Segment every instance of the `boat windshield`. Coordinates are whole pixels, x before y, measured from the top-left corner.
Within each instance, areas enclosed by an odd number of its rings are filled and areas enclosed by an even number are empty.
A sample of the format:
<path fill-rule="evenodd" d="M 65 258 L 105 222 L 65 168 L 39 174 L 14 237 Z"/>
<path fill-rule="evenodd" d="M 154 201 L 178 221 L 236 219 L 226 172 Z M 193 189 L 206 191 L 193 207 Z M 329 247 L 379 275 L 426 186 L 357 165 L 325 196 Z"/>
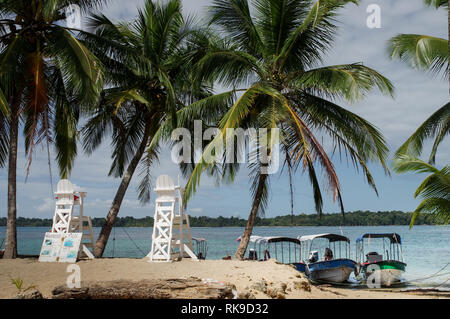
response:
<path fill-rule="evenodd" d="M 271 237 L 251 236 L 250 240 L 248 258 L 251 260 L 255 260 L 264 261 L 270 259 L 275 259 L 279 262 L 286 264 L 298 263 L 300 261 L 301 251 L 301 245 L 299 240 L 295 238 L 283 237 Z"/>
<path fill-rule="evenodd" d="M 350 259 L 350 241 L 347 237 L 339 235 L 329 234 L 323 234 L 319 235 L 302 236 L 298 239 L 301 241 L 302 251 L 302 261 L 306 263 L 312 263 L 322 261 L 326 261 L 338 259 Z"/>
<path fill-rule="evenodd" d="M 401 237 L 397 234 L 364 234 L 357 239 L 356 258 L 359 262 L 364 263 L 371 263 L 383 261 L 388 260 L 404 261 L 401 244 Z"/>

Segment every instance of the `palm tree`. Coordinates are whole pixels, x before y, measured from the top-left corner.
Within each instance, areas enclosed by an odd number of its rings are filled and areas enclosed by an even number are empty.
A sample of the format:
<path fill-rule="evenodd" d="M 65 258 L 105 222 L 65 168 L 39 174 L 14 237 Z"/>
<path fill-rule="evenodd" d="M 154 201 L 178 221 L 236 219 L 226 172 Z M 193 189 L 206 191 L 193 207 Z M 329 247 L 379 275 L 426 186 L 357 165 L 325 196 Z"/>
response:
<path fill-rule="evenodd" d="M 441 171 L 430 164 L 408 155 L 402 155 L 396 160 L 394 168 L 398 173 L 412 172 L 423 173 L 431 173 L 421 184 L 415 192 L 415 198 L 422 196 L 423 200 L 419 205 L 414 212 L 410 224 L 410 228 L 413 226 L 419 214 L 423 213 L 427 213 L 435 216 L 437 222 L 444 224 L 450 224 L 450 166 L 446 165 Z"/>
<path fill-rule="evenodd" d="M 13 258 L 17 257 L 16 208 L 16 183 L 17 153 L 20 123 L 23 123 L 26 151 L 28 155 L 28 172 L 30 167 L 35 145 L 43 141 L 54 142 L 61 175 L 66 176 L 70 173 L 76 153 L 76 128 L 80 107 L 91 105 L 97 101 L 102 85 L 102 75 L 99 64 L 93 55 L 76 39 L 72 30 L 63 26 L 65 17 L 65 9 L 70 5 L 78 5 L 84 12 L 100 4 L 101 0 L 55 0 L 51 1 L 37 0 L 0 0 L 0 85 L 11 109 L 7 125 L 9 132 L 4 129 L 2 133 L 8 136 L 8 148 L 0 147 L 1 157 L 8 156 L 8 212 L 6 242 L 4 258 Z"/>
<path fill-rule="evenodd" d="M 420 70 L 429 71 L 435 74 L 444 73 L 444 76 L 450 80 L 449 58 L 450 54 L 449 40 L 426 35 L 408 34 L 400 34 L 390 40 L 389 49 L 391 58 L 396 58 L 400 59 L 408 64 L 412 67 Z M 413 156 L 420 156 L 423 150 L 423 142 L 430 137 L 435 139 L 434 144 L 428 161 L 432 164 L 435 162 L 436 153 L 441 142 L 450 131 L 450 103 L 447 103 L 437 111 L 418 128 L 414 133 L 398 150 L 396 156 L 400 156 L 403 154 L 409 154 Z M 448 0 L 423 0 L 427 5 L 431 5 L 438 9 L 448 7 Z M 449 36 L 450 34 L 450 17 L 449 19 Z"/>
<path fill-rule="evenodd" d="M 102 256 L 125 195 L 134 174 L 140 163 L 142 179 L 138 187 L 139 197 L 143 203 L 150 199 L 151 185 L 150 169 L 153 162 L 158 161 L 158 154 L 162 133 L 177 125 L 177 115 L 184 106 L 208 94 L 208 89 L 202 86 L 195 87 L 190 84 L 189 72 L 193 62 L 205 47 L 196 45 L 194 38 L 202 38 L 206 41 L 205 33 L 192 25 L 195 20 L 183 18 L 181 0 L 172 0 L 162 3 L 147 0 L 143 8 L 139 10 L 138 16 L 134 21 L 115 24 L 103 15 L 95 15 L 91 17 L 91 32 L 82 34 L 84 40 L 102 62 L 106 69 L 107 89 L 103 90 L 101 102 L 84 128 L 84 149 L 91 154 L 102 142 L 104 138 L 112 133 L 113 161 L 109 174 L 122 179 L 111 206 L 95 246 L 94 253 L 97 258 Z"/>
<path fill-rule="evenodd" d="M 420 196 L 424 199 L 415 211 L 409 227 L 413 226 L 417 217 L 421 213 L 429 213 L 437 216 L 438 221 L 445 223 L 450 222 L 450 196 L 449 167 L 445 166 L 441 171 L 432 166 L 435 162 L 436 154 L 439 146 L 450 131 L 450 103 L 446 103 L 443 107 L 438 110 L 420 126 L 396 152 L 394 168 L 398 173 L 413 172 L 428 173 L 432 174 L 420 185 L 415 194 L 416 198 Z M 426 71 L 430 71 L 435 74 L 442 72 L 450 81 L 450 13 L 448 18 L 449 40 L 425 35 L 401 34 L 391 39 L 389 47 L 392 58 L 398 58 L 404 61 L 414 68 Z M 424 141 L 429 138 L 435 138 L 434 143 L 427 164 L 416 157 L 422 155 Z M 446 7 L 448 12 L 450 5 L 450 1 L 444 0 L 424 0 L 426 5 L 433 6 L 437 9 Z"/>
<path fill-rule="evenodd" d="M 393 86 L 387 79 L 374 70 L 360 63 L 326 66 L 321 66 L 324 53 L 331 49 L 337 28 L 335 22 L 337 11 L 348 3 L 358 1 L 263 0 L 216 0 L 210 8 L 211 25 L 223 32 L 225 37 L 211 46 L 209 52 L 198 63 L 196 73 L 200 78 L 217 80 L 225 86 L 236 88 L 245 87 L 218 125 L 223 135 L 218 135 L 206 148 L 202 158 L 194 168 L 186 186 L 185 196 L 188 200 L 198 188 L 202 172 L 212 166 L 205 158 L 221 143 L 229 143 L 226 133 L 227 128 L 260 128 L 280 130 L 281 149 L 291 168 L 295 171 L 301 166 L 304 171 L 308 171 L 317 212 L 321 215 L 323 203 L 321 188 L 316 172 L 317 165 L 323 169 L 325 183 L 334 200 L 339 202 L 342 212 L 344 212 L 340 183 L 332 161 L 319 141 L 319 134 L 326 136 L 333 149 L 347 155 L 356 168 L 361 168 L 369 185 L 376 191 L 376 184 L 366 164 L 371 161 L 381 163 L 387 173 L 386 157 L 388 152 L 384 139 L 378 130 L 366 120 L 338 105 L 337 101 L 359 101 L 370 91 L 375 88 L 388 95 L 393 94 Z M 269 163 L 258 161 L 250 165 L 253 187 L 252 191 L 253 203 L 241 242 L 235 254 L 235 258 L 243 259 L 257 215 L 263 213 L 268 199 L 269 177 L 265 169 Z M 273 139 L 269 136 L 269 143 L 261 145 L 257 152 L 263 151 L 265 147 L 270 157 L 274 148 Z"/>

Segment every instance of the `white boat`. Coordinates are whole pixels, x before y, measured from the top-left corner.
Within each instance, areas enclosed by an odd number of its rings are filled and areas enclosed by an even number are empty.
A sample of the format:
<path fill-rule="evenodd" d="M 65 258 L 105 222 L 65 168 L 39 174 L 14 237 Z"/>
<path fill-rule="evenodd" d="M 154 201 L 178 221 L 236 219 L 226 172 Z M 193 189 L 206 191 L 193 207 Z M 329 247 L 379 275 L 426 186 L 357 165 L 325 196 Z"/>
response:
<path fill-rule="evenodd" d="M 359 265 L 361 277 L 365 280 L 368 285 L 372 285 L 375 287 L 387 286 L 388 287 L 401 281 L 407 265 L 404 261 L 401 244 L 402 244 L 400 235 L 393 233 L 387 234 L 364 234 L 357 239 L 357 260 L 359 261 Z M 374 247 L 374 239 L 382 239 L 376 247 Z M 368 254 L 365 254 L 365 243 L 369 252 Z M 380 255 L 377 251 L 381 252 Z"/>
<path fill-rule="evenodd" d="M 280 263 L 297 265 L 299 264 L 301 251 L 301 244 L 299 239 L 280 236 L 265 237 L 252 235 L 248 241 L 254 245 L 249 250 L 248 260 L 254 260 L 265 261 L 271 259 L 275 259 Z M 237 240 L 238 241 L 242 240 L 240 236 Z"/>

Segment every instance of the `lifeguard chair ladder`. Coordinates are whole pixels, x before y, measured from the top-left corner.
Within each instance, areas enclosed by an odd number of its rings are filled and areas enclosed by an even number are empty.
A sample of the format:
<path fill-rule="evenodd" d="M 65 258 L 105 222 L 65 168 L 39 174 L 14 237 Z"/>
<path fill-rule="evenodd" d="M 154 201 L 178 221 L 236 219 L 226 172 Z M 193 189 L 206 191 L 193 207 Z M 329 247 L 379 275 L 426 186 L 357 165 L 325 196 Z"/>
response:
<path fill-rule="evenodd" d="M 189 257 L 198 262 L 197 256 L 193 253 L 192 239 L 190 231 L 189 216 L 183 214 L 182 190 L 180 186 L 175 186 L 173 181 L 168 175 L 163 175 L 158 178 L 156 182 L 156 189 L 157 197 L 155 201 L 154 230 L 153 229 L 151 250 L 148 256 L 150 262 L 170 262 L 176 259 Z"/>
<path fill-rule="evenodd" d="M 83 215 L 83 209 L 84 199 L 87 193 L 79 191 L 75 191 L 73 184 L 69 181 L 64 179 L 57 184 L 56 201 L 56 205 L 51 233 L 75 233 L 79 232 L 83 234 L 81 245 L 82 251 L 88 258 L 93 259 L 94 257 L 89 248 L 94 249 L 94 238 L 91 218 Z M 75 207 L 79 207 L 78 212 L 76 211 Z"/>

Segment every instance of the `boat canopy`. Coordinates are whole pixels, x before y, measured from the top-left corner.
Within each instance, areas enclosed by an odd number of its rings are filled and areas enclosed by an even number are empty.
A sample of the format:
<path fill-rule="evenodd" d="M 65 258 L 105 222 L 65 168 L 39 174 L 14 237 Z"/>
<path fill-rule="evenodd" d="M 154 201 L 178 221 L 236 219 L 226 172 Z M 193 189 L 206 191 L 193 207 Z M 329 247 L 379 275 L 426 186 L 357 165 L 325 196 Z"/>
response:
<path fill-rule="evenodd" d="M 388 238 L 392 244 L 396 243 L 401 244 L 401 236 L 395 233 L 388 233 L 376 234 L 372 234 L 368 233 L 368 234 L 361 235 L 356 241 L 356 243 L 362 242 L 364 238 Z"/>
<path fill-rule="evenodd" d="M 197 242 L 205 242 L 208 241 L 204 238 L 198 238 L 192 237 L 192 241 L 193 240 Z"/>
<path fill-rule="evenodd" d="M 251 236 L 250 238 L 250 242 L 259 244 L 283 242 L 290 242 L 298 244 L 300 244 L 300 242 L 299 240 L 295 238 L 285 237 L 269 237 L 255 236 Z"/>
<path fill-rule="evenodd" d="M 325 238 L 329 240 L 331 242 L 337 242 L 344 241 L 349 243 L 350 241 L 350 239 L 344 236 L 335 234 L 325 233 L 327 234 L 322 234 L 303 236 L 299 236 L 298 239 L 302 242 L 313 240 L 319 238 Z"/>

